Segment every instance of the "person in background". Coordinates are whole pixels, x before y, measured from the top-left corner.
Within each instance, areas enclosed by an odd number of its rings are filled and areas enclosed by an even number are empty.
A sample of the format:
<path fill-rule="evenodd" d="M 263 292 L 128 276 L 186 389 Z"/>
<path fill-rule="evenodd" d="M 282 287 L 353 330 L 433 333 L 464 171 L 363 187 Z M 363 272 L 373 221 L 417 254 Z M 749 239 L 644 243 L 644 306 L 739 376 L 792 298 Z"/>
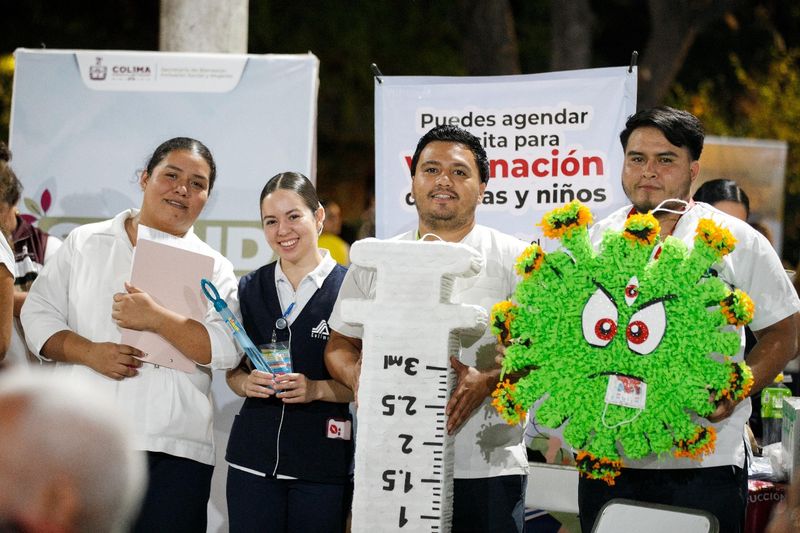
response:
<path fill-rule="evenodd" d="M 326 215 L 311 182 L 300 173 L 284 172 L 270 179 L 262 191 L 260 201 L 261 221 L 266 239 L 278 259 L 241 278 L 239 292 L 244 329 L 256 345 L 265 347 L 286 341 L 293 367 L 290 373 L 272 374 L 254 370 L 247 358 L 227 375 L 228 384 L 236 395 L 247 397 L 231 428 L 226 457 L 229 464 L 227 494 L 230 532 L 245 532 L 265 530 L 276 532 L 343 532 L 351 498 L 350 470 L 353 448 L 348 404 L 353 398 L 352 391 L 331 379 L 324 363 L 324 351 L 329 332 L 327 322 L 346 271 L 317 243 Z"/>
<path fill-rule="evenodd" d="M 356 234 L 356 239 L 358 240 L 376 236 L 376 216 L 375 212 L 376 206 L 374 195 L 370 195 L 368 206 L 361 215 L 361 222 Z"/>
<path fill-rule="evenodd" d="M 95 389 L 92 384 L 81 380 L 66 381 L 51 373 L 36 369 L 25 372 L 15 368 L 0 377 L 0 512 L 0 531 L 26 533 L 127 532 L 139 508 L 146 484 L 145 456 L 130 447 L 131 435 L 126 421 L 113 406 L 113 398 Z"/>
<path fill-rule="evenodd" d="M 703 148 L 704 132 L 701 122 L 690 113 L 668 107 L 658 107 L 640 111 L 629 117 L 620 137 L 624 155 L 621 183 L 630 203 L 595 224 L 589 231 L 593 244 L 598 246 L 606 229 L 620 230 L 630 215 L 651 212 L 660 223 L 660 238 L 674 237 L 692 248 L 699 220 L 710 219 L 730 231 L 736 239 L 735 249 L 712 267 L 713 274 L 728 285 L 745 291 L 754 301 L 755 311 L 751 326 L 758 340 L 746 360 L 753 374 L 752 394 L 771 383 L 797 351 L 797 320 L 800 315 L 800 302 L 791 287 L 777 254 L 765 238 L 746 223 L 700 202 L 691 202 L 690 188 L 700 171 L 700 156 Z M 721 532 L 742 532 L 748 495 L 744 426 L 752 410 L 749 397 L 738 402 L 726 397 L 715 401 L 715 411 L 706 418 L 717 432 L 714 450 L 700 460 L 671 457 L 650 457 L 636 461 L 623 456 L 625 466 L 612 487 L 601 480 L 579 478 L 579 506 L 582 530 L 590 531 L 603 505 L 615 497 L 707 510 L 718 518 Z M 744 336 L 742 332 L 739 352 L 732 360 L 741 361 L 744 356 Z"/>
<path fill-rule="evenodd" d="M 346 267 L 349 265 L 349 246 L 347 242 L 341 238 L 342 224 L 342 216 L 341 207 L 334 201 L 324 198 L 320 198 L 320 202 L 325 212 L 325 216 L 322 231 L 319 237 L 318 242 L 319 247 L 328 250 L 335 261 L 339 264 Z"/>
<path fill-rule="evenodd" d="M 499 379 L 500 369 L 492 358 L 497 341 L 488 329 L 480 338 L 462 347 L 460 359 L 451 356 L 450 361 L 457 383 L 446 406 L 447 432 L 454 437 L 453 532 L 521 532 L 523 528 L 524 500 L 528 466 L 527 454 L 522 440 L 523 426 L 507 426 L 491 404 L 490 397 Z M 486 264 L 477 277 L 466 283 L 456 279 L 453 302 L 483 306 L 488 311 L 493 304 L 508 298 L 513 292 L 518 281 L 514 268 L 515 261 L 527 244 L 513 237 L 476 223 L 475 215 L 489 180 L 489 162 L 480 140 L 466 130 L 450 125 L 432 128 L 418 142 L 411 164 L 411 192 L 418 213 L 417 228 L 394 238 L 411 241 L 429 237 L 471 246 L 483 256 Z M 359 386 L 363 328 L 346 322 L 342 319 L 341 302 L 348 298 L 370 299 L 374 297 L 376 286 L 375 270 L 352 265 L 348 272 L 330 319 L 331 335 L 325 354 L 326 365 L 335 379 L 356 392 Z"/>
<path fill-rule="evenodd" d="M 0 367 L 16 363 L 16 357 L 6 357 L 9 353 L 13 336 L 14 296 L 14 281 L 16 277 L 16 268 L 13 251 L 9 243 L 11 231 L 6 228 L 5 219 L 0 217 Z M 9 163 L 11 155 L 5 143 L 0 142 L 0 199 L 4 197 L 9 190 L 19 183 Z"/>
<path fill-rule="evenodd" d="M 738 186 L 734 180 L 726 179 L 714 179 L 704 183 L 698 188 L 693 196 L 693 201 L 706 203 L 725 213 L 735 217 L 746 222 L 750 214 L 750 203 L 749 198 L 743 189 Z"/>
<path fill-rule="evenodd" d="M 693 200 L 706 203 L 725 213 L 747 222 L 767 239 L 770 244 L 774 246 L 775 242 L 772 228 L 761 220 L 758 214 L 751 215 L 749 196 L 738 186 L 734 180 L 726 179 L 715 179 L 703 183 L 697 190 L 693 196 Z M 788 269 L 792 266 L 784 261 L 784 265 Z"/>
<path fill-rule="evenodd" d="M 133 531 L 197 532 L 206 530 L 208 501 L 215 454 L 212 435 L 211 368 L 227 369 L 237 365 L 240 353 L 227 326 L 210 304 L 202 321 L 193 320 L 159 305 L 146 293 L 128 283 L 140 225 L 181 240 L 182 246 L 214 258 L 211 280 L 234 313 L 239 313 L 233 264 L 198 238 L 191 228 L 207 202 L 216 178 L 216 167 L 209 149 L 196 139 L 177 137 L 160 144 L 153 153 L 138 181 L 143 193 L 141 209 L 127 209 L 112 219 L 74 228 L 53 260 L 47 263 L 31 288 L 21 314 L 28 345 L 35 354 L 57 362 L 53 371 L 66 381 L 79 378 L 90 381 L 91 387 L 114 398 L 118 416 L 131 422 L 134 434 L 131 447 L 147 452 L 150 480 L 142 509 Z M 121 327 L 158 334 L 197 364 L 191 373 L 142 362 L 143 352 L 121 343 Z"/>
<path fill-rule="evenodd" d="M 28 363 L 37 361 L 36 357 L 27 349 L 19 316 L 29 289 L 45 262 L 52 258 L 61 245 L 61 241 L 29 223 L 20 216 L 17 207 L 23 189 L 22 185 L 10 165 L 11 154 L 4 142 L 0 142 L 0 229 L 13 249 L 16 266 L 13 314 L 13 329 L 9 347 L 5 361 L 8 364 Z"/>

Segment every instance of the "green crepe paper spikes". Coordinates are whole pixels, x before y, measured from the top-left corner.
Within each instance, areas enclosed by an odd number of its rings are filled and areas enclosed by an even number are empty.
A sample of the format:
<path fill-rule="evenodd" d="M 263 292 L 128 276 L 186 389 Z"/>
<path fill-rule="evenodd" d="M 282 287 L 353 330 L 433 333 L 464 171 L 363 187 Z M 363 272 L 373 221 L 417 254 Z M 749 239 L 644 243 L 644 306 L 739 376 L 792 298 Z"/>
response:
<path fill-rule="evenodd" d="M 587 229 L 592 214 L 577 201 L 546 214 L 541 223 L 546 236 L 560 239 L 563 249 L 547 254 L 534 244 L 519 257 L 517 268 L 524 280 L 517 285 L 512 301 L 498 303 L 492 312 L 492 330 L 507 347 L 502 374 L 524 374 L 515 384 L 505 378 L 495 391 L 493 404 L 509 423 L 519 423 L 535 400 L 544 398 L 537 412 L 537 421 L 553 429 L 565 423 L 564 438 L 582 453 L 578 462 L 581 474 L 612 483 L 619 471 L 622 453 L 631 458 L 671 454 L 680 457 L 698 457 L 714 449 L 715 431 L 693 422 L 691 414 L 708 415 L 715 409 L 709 397 L 742 399 L 748 392 L 753 377 L 746 365 L 729 361 L 739 348 L 739 335 L 732 329 L 752 319 L 752 301 L 741 291 L 731 292 L 719 278 L 705 276 L 709 268 L 734 247 L 733 235 L 708 220 L 700 221 L 694 248 L 690 251 L 681 241 L 670 237 L 660 244 L 658 222 L 650 214 L 630 217 L 622 231 L 606 231 L 597 254 L 592 250 Z M 605 403 L 605 395 L 611 374 L 637 377 L 646 384 L 646 402 L 643 410 Z M 603 346 L 597 332 L 608 335 L 598 324 L 606 324 L 607 307 L 588 307 L 587 302 L 600 291 L 602 301 L 614 308 L 616 332 Z M 647 331 L 642 345 L 629 340 L 628 329 L 635 321 L 639 334 L 643 323 Z M 634 279 L 638 281 L 632 301 L 626 300 L 626 288 Z M 588 322 L 593 345 L 584 336 L 583 320 Z M 662 246 L 658 259 L 653 259 L 656 246 Z"/>

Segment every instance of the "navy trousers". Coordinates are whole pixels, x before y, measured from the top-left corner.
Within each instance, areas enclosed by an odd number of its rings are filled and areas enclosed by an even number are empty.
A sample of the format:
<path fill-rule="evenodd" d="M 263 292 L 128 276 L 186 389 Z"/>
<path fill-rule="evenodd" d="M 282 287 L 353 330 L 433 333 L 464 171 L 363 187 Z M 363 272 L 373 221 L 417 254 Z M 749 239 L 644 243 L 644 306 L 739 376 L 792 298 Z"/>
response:
<path fill-rule="evenodd" d="M 522 533 L 524 529 L 524 502 L 527 478 L 523 475 L 511 475 L 490 478 L 454 479 L 454 493 L 452 533 Z"/>
<path fill-rule="evenodd" d="M 615 486 L 609 486 L 603 481 L 580 478 L 578 492 L 581 527 L 582 531 L 590 531 L 603 505 L 614 497 L 703 510 L 715 515 L 720 525 L 720 533 L 739 533 L 743 531 L 748 492 L 746 471 L 734 465 L 704 468 L 652 470 L 646 469 L 623 469 L 621 475 L 615 478 Z"/>
<path fill-rule="evenodd" d="M 315 533 L 319 532 L 332 533 L 343 532 L 350 508 L 353 486 L 349 483 L 340 484 L 318 483 L 294 479 L 280 479 L 259 476 L 229 466 L 226 490 L 230 533 L 250 533 L 256 531 L 283 533 Z"/>
<path fill-rule="evenodd" d="M 134 533 L 151 533 L 157 531 L 167 531 L 175 533 L 205 533 L 207 526 L 207 505 L 209 497 L 213 466 L 188 459 L 157 452 L 147 452 L 149 476 L 148 486 L 142 508 L 133 529 Z"/>

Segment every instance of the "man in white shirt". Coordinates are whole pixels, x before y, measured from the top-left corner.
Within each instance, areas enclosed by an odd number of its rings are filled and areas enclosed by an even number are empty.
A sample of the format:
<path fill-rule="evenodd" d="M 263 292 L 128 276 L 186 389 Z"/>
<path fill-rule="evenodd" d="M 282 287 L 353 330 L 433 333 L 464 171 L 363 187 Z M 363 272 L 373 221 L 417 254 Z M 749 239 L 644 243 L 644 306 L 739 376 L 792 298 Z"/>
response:
<path fill-rule="evenodd" d="M 755 379 L 751 394 L 757 392 L 769 383 L 797 353 L 796 321 L 800 304 L 773 248 L 764 237 L 747 224 L 708 205 L 691 201 L 690 187 L 699 173 L 699 160 L 705 135 L 700 121 L 690 113 L 667 107 L 642 110 L 630 117 L 620 137 L 625 154 L 622 181 L 623 189 L 633 204 L 622 208 L 596 224 L 591 230 L 592 242 L 598 245 L 606 229 L 621 230 L 626 219 L 631 214 L 651 211 L 660 223 L 661 239 L 672 236 L 692 247 L 698 220 L 708 218 L 730 230 L 737 241 L 735 250 L 712 267 L 713 273 L 728 285 L 745 291 L 755 302 L 755 316 L 750 326 L 759 341 L 746 359 Z M 750 398 L 737 402 L 727 398 L 717 401 L 716 410 L 706 418 L 715 426 L 717 437 L 714 452 L 700 460 L 652 457 L 636 461 L 625 458 L 625 467 L 613 487 L 604 482 L 581 478 L 579 484 L 579 504 L 582 529 L 589 532 L 602 505 L 614 497 L 707 510 L 720 521 L 720 532 L 742 532 L 747 500 L 746 454 L 743 431 L 751 411 Z M 734 360 L 742 361 L 744 352 L 744 334 L 742 330 L 740 349 Z"/>
<path fill-rule="evenodd" d="M 488 330 L 480 339 L 467 345 L 462 339 L 461 361 L 451 356 L 451 363 L 457 375 L 457 385 L 446 408 L 448 417 L 447 430 L 455 439 L 453 531 L 509 532 L 522 531 L 527 463 L 526 451 L 522 442 L 522 426 L 507 426 L 490 404 L 490 395 L 498 382 L 499 369 L 494 361 L 496 341 Z M 484 256 L 485 268 L 476 278 L 456 280 L 452 302 L 480 305 L 490 311 L 492 304 L 510 297 L 517 282 L 513 269 L 516 258 L 524 249 L 527 243 L 475 223 L 475 209 L 481 202 L 489 177 L 489 167 L 485 151 L 477 137 L 455 126 L 441 126 L 432 129 L 420 139 L 411 163 L 412 194 L 418 213 L 418 229 L 395 238 L 402 240 L 413 240 L 433 235 L 445 241 L 470 245 Z M 352 266 L 345 279 L 329 322 L 332 329 L 325 356 L 327 368 L 334 378 L 357 392 L 360 368 L 362 328 L 345 323 L 340 312 L 341 301 L 348 298 L 373 298 L 375 290 L 374 271 Z"/>

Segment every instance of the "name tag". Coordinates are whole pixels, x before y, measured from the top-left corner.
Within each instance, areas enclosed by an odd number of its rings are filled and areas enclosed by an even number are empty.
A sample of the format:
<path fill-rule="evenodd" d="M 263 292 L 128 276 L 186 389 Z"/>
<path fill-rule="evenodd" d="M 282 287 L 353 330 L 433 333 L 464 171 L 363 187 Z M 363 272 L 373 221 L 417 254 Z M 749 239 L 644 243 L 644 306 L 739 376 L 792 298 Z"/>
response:
<path fill-rule="evenodd" d="M 638 409 L 644 409 L 646 401 L 646 383 L 636 378 L 620 375 L 610 375 L 605 398 L 606 403 L 626 407 Z"/>
<path fill-rule="evenodd" d="M 331 418 L 327 420 L 326 429 L 327 438 L 343 440 L 351 440 L 352 422 L 348 420 Z"/>

